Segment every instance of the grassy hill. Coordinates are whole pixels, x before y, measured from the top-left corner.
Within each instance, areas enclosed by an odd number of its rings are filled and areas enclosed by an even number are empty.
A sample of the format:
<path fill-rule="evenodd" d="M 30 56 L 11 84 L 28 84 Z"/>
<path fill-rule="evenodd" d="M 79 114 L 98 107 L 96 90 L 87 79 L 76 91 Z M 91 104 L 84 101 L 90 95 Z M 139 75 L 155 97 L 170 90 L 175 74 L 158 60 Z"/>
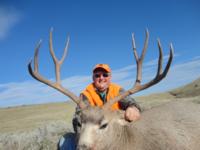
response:
<path fill-rule="evenodd" d="M 172 100 L 175 100 L 179 98 L 188 98 L 199 97 L 200 95 L 200 78 L 197 79 L 193 81 L 193 82 L 186 85 L 172 90 L 167 92 L 161 93 L 151 94 L 147 96 L 142 96 L 134 98 L 138 101 L 138 102 L 143 108 L 144 109 L 149 109 L 153 107 L 155 107 L 159 105 L 163 104 Z M 199 102 L 198 98 L 196 98 L 193 100 L 199 103 Z"/>
<path fill-rule="evenodd" d="M 169 93 L 174 96 L 179 98 L 190 97 L 199 96 L 200 94 L 200 78 L 197 79 L 191 83 L 184 86 L 171 91 Z"/>
<path fill-rule="evenodd" d="M 71 102 L 64 102 L 62 103 L 54 103 L 35 105 L 23 106 L 0 109 L 0 133 L 18 131 L 24 131 L 33 129 L 47 123 L 48 122 L 55 122 L 60 121 L 71 122 L 71 120 L 73 113 L 75 109 L 75 104 Z"/>

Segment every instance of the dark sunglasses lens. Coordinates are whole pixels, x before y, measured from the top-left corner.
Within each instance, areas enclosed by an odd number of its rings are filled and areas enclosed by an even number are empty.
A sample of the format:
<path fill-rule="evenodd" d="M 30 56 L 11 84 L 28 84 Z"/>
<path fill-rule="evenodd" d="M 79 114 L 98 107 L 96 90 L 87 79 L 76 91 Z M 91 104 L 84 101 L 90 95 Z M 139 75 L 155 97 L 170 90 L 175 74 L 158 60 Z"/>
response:
<path fill-rule="evenodd" d="M 103 77 L 108 77 L 109 75 L 105 73 L 104 72 Z"/>
<path fill-rule="evenodd" d="M 100 74 L 95 74 L 95 76 L 94 74 L 95 78 L 99 78 L 100 76 Z"/>
<path fill-rule="evenodd" d="M 95 74 L 94 77 L 97 78 L 98 78 L 102 75 L 104 77 L 108 77 L 110 75 L 106 73 L 103 74 Z"/>

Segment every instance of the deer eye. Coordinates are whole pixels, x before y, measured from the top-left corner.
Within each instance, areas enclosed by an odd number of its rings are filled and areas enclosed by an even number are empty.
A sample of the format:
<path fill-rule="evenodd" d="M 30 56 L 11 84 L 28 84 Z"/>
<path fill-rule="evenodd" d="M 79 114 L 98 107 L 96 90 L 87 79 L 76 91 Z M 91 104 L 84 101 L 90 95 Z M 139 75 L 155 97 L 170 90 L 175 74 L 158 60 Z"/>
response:
<path fill-rule="evenodd" d="M 99 129 L 105 129 L 107 127 L 108 123 L 103 123 L 105 124 L 100 125 Z"/>

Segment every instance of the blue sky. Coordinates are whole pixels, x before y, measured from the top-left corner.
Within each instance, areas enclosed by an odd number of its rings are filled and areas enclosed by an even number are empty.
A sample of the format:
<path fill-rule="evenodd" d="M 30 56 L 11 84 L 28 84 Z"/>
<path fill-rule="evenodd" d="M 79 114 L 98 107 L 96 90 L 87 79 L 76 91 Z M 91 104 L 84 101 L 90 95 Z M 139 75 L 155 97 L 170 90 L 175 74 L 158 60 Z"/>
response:
<path fill-rule="evenodd" d="M 113 81 L 121 85 L 126 89 L 130 88 L 133 84 L 135 79 L 135 62 L 132 50 L 131 33 L 134 32 L 138 54 L 142 50 L 145 37 L 145 29 L 149 28 L 150 36 L 148 50 L 144 61 L 143 72 L 143 81 L 145 82 L 151 79 L 155 75 L 158 55 L 157 38 L 160 38 L 166 62 L 169 51 L 169 43 L 173 43 L 175 54 L 172 66 L 167 77 L 157 85 L 139 93 L 139 95 L 165 91 L 187 84 L 200 76 L 200 2 L 197 0 L 153 0 L 149 1 L 141 0 L 87 0 L 83 1 L 79 0 L 74 1 L 70 0 L 29 1 L 25 0 L 0 0 L 0 68 L 1 72 L 0 85 L 0 107 L 63 101 L 69 99 L 56 91 L 36 81 L 28 74 L 27 67 L 28 62 L 33 56 L 35 47 L 38 41 L 42 39 L 42 44 L 39 55 L 39 65 L 41 74 L 50 80 L 54 80 L 55 75 L 53 63 L 49 53 L 48 42 L 50 28 L 54 27 L 53 38 L 53 44 L 56 55 L 60 58 L 62 54 L 65 44 L 67 35 L 70 35 L 70 45 L 67 57 L 62 67 L 61 74 L 62 82 L 64 86 L 77 94 L 88 84 L 91 82 L 91 71 L 94 65 L 98 63 L 105 63 L 109 64 L 113 71 Z"/>

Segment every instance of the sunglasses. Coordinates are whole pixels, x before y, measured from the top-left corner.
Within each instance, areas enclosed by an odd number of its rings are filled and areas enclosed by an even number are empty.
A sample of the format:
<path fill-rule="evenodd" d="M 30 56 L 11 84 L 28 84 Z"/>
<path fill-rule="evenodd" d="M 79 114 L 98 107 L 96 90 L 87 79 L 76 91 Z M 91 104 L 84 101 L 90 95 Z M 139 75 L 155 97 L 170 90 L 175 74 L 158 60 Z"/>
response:
<path fill-rule="evenodd" d="M 104 77 L 108 77 L 109 75 L 109 73 L 104 73 L 100 74 L 94 74 L 94 77 L 97 78 L 98 78 L 102 75 Z"/>

